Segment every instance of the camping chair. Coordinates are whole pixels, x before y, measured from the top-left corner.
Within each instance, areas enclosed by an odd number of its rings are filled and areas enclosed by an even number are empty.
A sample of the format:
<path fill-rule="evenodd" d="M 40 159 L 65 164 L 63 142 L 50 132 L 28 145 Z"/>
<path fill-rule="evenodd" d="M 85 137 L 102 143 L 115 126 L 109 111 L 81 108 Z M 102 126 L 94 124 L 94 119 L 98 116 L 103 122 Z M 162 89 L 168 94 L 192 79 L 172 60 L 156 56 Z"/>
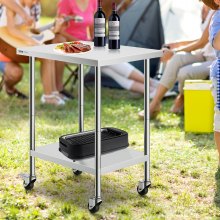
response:
<path fill-rule="evenodd" d="M 69 77 L 67 78 L 63 85 L 63 88 L 68 91 L 72 94 L 76 85 L 78 78 L 78 69 L 79 71 L 78 65 L 74 70 L 74 68 L 69 65 L 71 64 L 66 64 L 65 66 L 70 73 Z M 90 90 L 89 88 L 86 84 L 85 87 L 89 92 Z M 69 84 L 70 84 L 69 88 L 70 86 L 69 90 L 67 89 L 68 85 Z"/>

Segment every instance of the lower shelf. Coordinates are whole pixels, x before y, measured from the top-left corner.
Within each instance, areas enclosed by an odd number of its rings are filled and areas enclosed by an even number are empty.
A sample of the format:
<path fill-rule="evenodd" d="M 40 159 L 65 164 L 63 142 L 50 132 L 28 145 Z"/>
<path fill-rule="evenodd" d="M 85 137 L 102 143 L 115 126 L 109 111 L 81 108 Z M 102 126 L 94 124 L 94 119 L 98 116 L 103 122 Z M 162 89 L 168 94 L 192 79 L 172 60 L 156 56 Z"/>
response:
<path fill-rule="evenodd" d="M 92 157 L 85 159 L 74 161 L 71 160 L 66 157 L 60 152 L 59 151 L 59 143 L 53 143 L 55 144 L 50 144 L 45 146 L 39 147 L 37 147 L 35 151 L 31 151 L 31 156 L 37 157 L 44 160 L 48 161 L 78 170 L 89 173 L 95 175 L 95 161 L 94 157 Z M 110 172 L 137 164 L 147 161 L 148 161 L 148 156 L 141 152 L 132 149 L 128 147 L 128 148 L 109 153 L 105 154 L 102 154 L 101 159 L 101 174 L 109 173 Z"/>

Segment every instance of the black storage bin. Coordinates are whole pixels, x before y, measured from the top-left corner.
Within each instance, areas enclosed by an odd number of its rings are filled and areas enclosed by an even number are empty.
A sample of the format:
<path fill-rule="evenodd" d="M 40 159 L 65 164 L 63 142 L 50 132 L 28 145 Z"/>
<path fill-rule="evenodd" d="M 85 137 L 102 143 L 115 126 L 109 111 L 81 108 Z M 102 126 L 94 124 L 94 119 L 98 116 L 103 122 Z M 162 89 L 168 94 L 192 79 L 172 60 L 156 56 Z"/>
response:
<path fill-rule="evenodd" d="M 67 157 L 71 159 L 81 159 L 95 155 L 95 131 L 85 131 L 85 132 L 73 134 L 64 135 L 59 138 L 59 151 L 61 152 Z M 101 133 L 101 154 L 125 148 L 129 146 L 128 139 L 128 133 L 122 130 L 115 128 L 102 128 Z"/>

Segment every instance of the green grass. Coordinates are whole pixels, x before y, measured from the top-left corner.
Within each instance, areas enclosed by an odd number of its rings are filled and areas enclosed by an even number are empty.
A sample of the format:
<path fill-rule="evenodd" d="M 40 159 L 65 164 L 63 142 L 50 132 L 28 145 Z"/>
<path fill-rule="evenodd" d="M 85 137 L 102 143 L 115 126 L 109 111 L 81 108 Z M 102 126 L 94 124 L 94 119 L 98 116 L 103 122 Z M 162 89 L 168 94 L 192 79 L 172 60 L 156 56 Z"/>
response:
<path fill-rule="evenodd" d="M 102 195 L 103 203 L 98 214 L 91 215 L 87 209 L 88 198 L 94 194 L 94 177 L 85 173 L 80 176 L 73 176 L 71 169 L 37 159 L 36 164 L 37 181 L 32 192 L 26 193 L 22 184 L 21 173 L 27 173 L 29 164 L 28 155 L 29 144 L 28 101 L 20 101 L 16 99 L 11 99 L 1 92 L 0 97 L 0 219 L 28 219 L 69 219 L 73 220 L 98 219 L 108 220 L 117 219 L 123 220 L 132 219 L 155 219 L 220 219 L 220 172 L 217 172 L 217 154 L 213 139 L 213 134 L 186 134 L 183 130 L 183 117 L 168 113 L 173 100 L 164 100 L 163 108 L 157 120 L 151 121 L 151 171 L 152 185 L 147 196 L 142 198 L 136 192 L 137 182 L 143 178 L 143 164 L 137 165 L 102 176 Z M 119 90 L 102 89 L 102 126 L 112 126 L 126 130 L 129 134 L 130 147 L 138 150 L 143 151 L 143 122 L 138 120 L 137 114 L 143 107 L 143 99 L 132 99 L 128 92 Z M 46 106 L 41 106 L 39 100 L 43 90 L 37 73 L 36 86 L 36 138 L 37 146 L 58 141 L 59 135 L 78 131 L 77 100 L 70 102 L 63 108 L 57 108 Z M 85 91 L 85 130 L 94 129 L 94 89 L 90 92 Z M 18 87 L 28 95 L 28 66 L 25 65 L 25 75 Z M 51 19 L 44 19 L 42 23 L 47 23 Z M 74 94 L 77 96 L 77 89 Z"/>
<path fill-rule="evenodd" d="M 29 139 L 28 116 L 28 101 L 21 101 L 7 97 L 2 91 L 0 97 L 0 187 L 0 219 L 107 219 L 220 219 L 220 175 L 217 171 L 217 153 L 214 145 L 213 134 L 185 134 L 183 130 L 183 117 L 167 113 L 173 100 L 164 100 L 163 109 L 157 120 L 151 121 L 151 166 L 152 186 L 147 196 L 143 198 L 138 195 L 136 191 L 137 182 L 143 178 L 143 164 L 141 164 L 111 173 L 102 177 L 102 195 L 103 203 L 98 213 L 94 215 L 90 214 L 87 209 L 88 198 L 93 195 L 94 179 L 91 175 L 84 173 L 80 176 L 73 176 L 71 169 L 37 159 L 36 164 L 37 181 L 32 192 L 26 193 L 22 185 L 21 173 L 28 172 L 28 143 Z M 143 151 L 143 122 L 138 120 L 137 112 L 143 108 L 143 99 L 132 99 L 128 92 L 119 90 L 102 89 L 102 126 L 111 126 L 121 128 L 129 132 L 130 147 L 138 150 Z M 39 101 L 42 91 L 38 73 L 36 83 L 36 138 L 37 146 L 57 141 L 60 135 L 73 132 L 77 132 L 78 128 L 77 100 L 70 102 L 63 108 L 57 108 L 41 105 Z M 85 91 L 85 130 L 94 129 L 94 91 L 92 87 L 91 92 Z M 25 65 L 25 75 L 18 87 L 28 95 L 28 66 Z M 77 95 L 77 89 L 74 94 Z"/>

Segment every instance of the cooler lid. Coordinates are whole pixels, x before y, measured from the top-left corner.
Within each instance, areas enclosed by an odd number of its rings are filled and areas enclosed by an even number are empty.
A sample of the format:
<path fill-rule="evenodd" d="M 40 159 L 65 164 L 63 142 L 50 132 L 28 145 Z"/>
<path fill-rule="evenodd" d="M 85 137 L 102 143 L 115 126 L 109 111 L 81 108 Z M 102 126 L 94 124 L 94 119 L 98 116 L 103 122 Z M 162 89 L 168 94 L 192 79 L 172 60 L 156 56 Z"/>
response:
<path fill-rule="evenodd" d="M 184 84 L 184 90 L 211 90 L 212 81 L 210 80 L 186 80 Z"/>

